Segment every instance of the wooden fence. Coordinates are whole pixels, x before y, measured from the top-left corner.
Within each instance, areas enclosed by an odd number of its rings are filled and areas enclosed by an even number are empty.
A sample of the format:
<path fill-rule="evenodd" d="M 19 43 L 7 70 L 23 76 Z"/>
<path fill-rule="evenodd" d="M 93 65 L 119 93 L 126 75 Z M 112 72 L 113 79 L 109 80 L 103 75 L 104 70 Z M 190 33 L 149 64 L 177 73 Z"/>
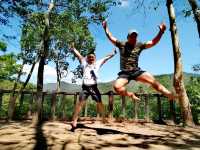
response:
<path fill-rule="evenodd" d="M 66 104 L 64 100 L 65 96 L 70 95 L 74 97 L 74 107 L 76 103 L 78 98 L 79 93 L 78 92 L 74 93 L 62 92 L 43 92 L 43 99 L 42 104 L 43 106 L 44 98 L 45 96 L 50 95 L 51 95 L 51 107 L 50 118 L 54 120 L 56 117 L 56 101 L 57 95 L 61 95 L 62 100 L 61 98 L 62 108 L 61 106 L 62 117 L 65 118 L 66 112 L 65 114 L 66 109 L 65 111 Z M 136 95 L 140 97 L 144 97 L 144 110 L 145 114 L 144 119 L 147 123 L 148 122 L 150 121 L 150 115 L 149 103 L 150 97 L 156 97 L 157 101 L 157 105 L 158 121 L 163 121 L 163 111 L 162 107 L 161 98 L 165 96 L 163 96 L 159 94 L 153 94 L 137 93 Z M 28 116 L 31 116 L 33 112 L 33 103 L 37 98 L 37 92 L 35 91 L 23 91 L 19 105 L 20 108 L 23 104 L 23 96 L 26 95 L 31 95 L 31 97 L 29 101 Z M 113 117 L 114 97 L 118 95 L 112 91 L 108 91 L 110 92 L 102 93 L 100 94 L 108 96 L 108 116 L 112 118 Z M 176 117 L 175 109 L 175 105 L 174 101 L 170 101 L 169 103 L 170 107 L 170 120 L 171 120 L 175 121 Z M 0 89 L 0 112 L 2 108 L 3 95 L 5 94 L 8 94 L 14 92 L 11 90 L 4 90 Z M 126 98 L 125 96 L 121 96 L 121 106 L 122 116 L 125 117 L 125 110 L 126 102 Z M 138 102 L 135 101 L 134 104 L 134 118 L 132 118 L 136 120 L 139 119 L 138 116 L 138 111 L 139 107 Z M 86 104 L 84 116 L 87 117 L 87 106 Z M 15 91 L 16 93 L 19 91 Z"/>

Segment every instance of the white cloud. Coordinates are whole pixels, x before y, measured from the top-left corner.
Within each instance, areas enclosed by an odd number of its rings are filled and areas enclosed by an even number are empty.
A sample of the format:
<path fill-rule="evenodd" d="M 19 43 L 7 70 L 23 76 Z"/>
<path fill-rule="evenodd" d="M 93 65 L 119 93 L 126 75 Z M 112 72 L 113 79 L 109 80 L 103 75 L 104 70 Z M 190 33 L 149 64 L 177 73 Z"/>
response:
<path fill-rule="evenodd" d="M 57 79 L 57 76 L 55 67 L 49 65 L 45 65 L 44 70 L 44 83 L 56 83 Z M 37 73 L 39 64 L 37 63 L 35 66 L 33 73 L 31 77 L 30 82 L 34 83 L 35 85 L 37 82 Z M 69 72 L 66 78 L 65 78 L 61 81 L 70 82 L 71 84 L 71 78 L 73 77 L 73 73 Z M 25 65 L 23 69 L 23 73 L 24 72 L 27 74 L 28 74 L 31 68 L 31 66 L 29 65 Z M 25 80 L 27 75 L 23 76 L 22 79 L 23 80 Z"/>
<path fill-rule="evenodd" d="M 128 7 L 129 5 L 129 1 L 127 0 L 120 0 L 121 4 L 121 7 Z"/>

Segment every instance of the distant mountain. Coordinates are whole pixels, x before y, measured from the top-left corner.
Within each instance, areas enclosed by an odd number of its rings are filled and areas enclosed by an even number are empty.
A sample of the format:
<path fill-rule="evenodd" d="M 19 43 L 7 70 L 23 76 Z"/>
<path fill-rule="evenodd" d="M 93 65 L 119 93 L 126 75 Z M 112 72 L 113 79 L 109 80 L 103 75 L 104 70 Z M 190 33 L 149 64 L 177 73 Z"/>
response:
<path fill-rule="evenodd" d="M 165 74 L 161 75 L 156 75 L 155 78 L 167 88 L 170 89 L 174 88 L 173 87 L 173 74 Z M 141 89 L 146 92 L 153 92 L 152 88 L 148 88 L 150 87 L 147 85 L 142 84 L 138 82 L 132 81 L 127 85 L 127 89 L 132 91 L 139 92 Z M 74 84 L 63 82 L 61 82 L 61 91 L 68 92 L 76 92 L 81 90 L 81 85 Z M 114 81 L 109 81 L 111 82 L 102 83 L 98 83 L 98 87 L 99 89 L 102 93 L 107 92 L 111 90 L 113 90 L 113 86 Z M 184 77 L 185 85 L 189 84 L 190 78 L 192 77 L 196 78 L 200 78 L 200 74 L 186 73 L 184 73 Z M 56 89 L 56 83 L 49 83 L 44 85 L 44 91 L 49 91 L 49 92 L 57 90 Z"/>
<path fill-rule="evenodd" d="M 61 91 L 66 92 L 76 92 L 81 90 L 81 85 L 74 84 L 65 82 L 61 82 Z M 44 84 L 43 91 L 50 91 L 48 92 L 56 91 L 57 85 L 56 83 L 46 83 L 48 84 Z"/>

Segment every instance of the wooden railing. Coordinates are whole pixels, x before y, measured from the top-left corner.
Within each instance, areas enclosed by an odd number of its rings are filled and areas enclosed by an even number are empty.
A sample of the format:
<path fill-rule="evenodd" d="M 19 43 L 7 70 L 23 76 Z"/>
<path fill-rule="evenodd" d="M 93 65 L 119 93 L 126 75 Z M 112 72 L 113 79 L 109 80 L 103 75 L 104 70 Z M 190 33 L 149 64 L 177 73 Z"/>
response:
<path fill-rule="evenodd" d="M 65 118 L 66 113 L 65 106 L 66 108 L 65 96 L 70 95 L 74 97 L 74 107 L 76 103 L 78 98 L 79 93 L 78 92 L 74 93 L 62 92 L 43 92 L 43 99 L 42 104 L 44 101 L 44 97 L 48 95 L 51 95 L 51 109 L 50 118 L 54 120 L 56 117 L 55 112 L 56 114 L 56 101 L 57 95 L 61 95 L 61 101 L 62 105 L 61 109 L 62 113 L 62 117 Z M 157 101 L 157 105 L 158 121 L 162 122 L 163 120 L 163 115 L 161 99 L 161 98 L 165 96 L 158 94 L 153 94 L 137 93 L 137 96 L 141 97 L 141 95 L 144 99 L 144 113 L 145 111 L 144 120 L 147 122 L 151 121 L 150 120 L 150 116 L 149 101 L 150 97 L 156 97 Z M 35 91 L 23 91 L 21 96 L 22 98 L 19 105 L 20 108 L 23 104 L 23 95 L 27 94 L 30 95 L 29 105 L 28 116 L 31 116 L 33 112 L 33 103 L 37 96 L 37 92 Z M 114 99 L 115 96 L 120 96 L 112 91 L 108 91 L 110 92 L 102 93 L 100 94 L 108 96 L 108 115 L 111 119 L 113 117 Z M 170 120 L 171 120 L 175 121 L 176 117 L 175 109 L 175 105 L 174 101 L 170 101 Z M 8 94 L 14 92 L 11 90 L 4 90 L 0 89 L 0 112 L 2 108 L 3 95 L 5 94 Z M 121 104 L 122 116 L 125 117 L 125 110 L 126 102 L 126 98 L 125 96 L 121 96 Z M 138 112 L 139 106 L 137 101 L 134 101 L 134 118 L 135 120 L 139 119 L 138 116 Z M 86 104 L 84 116 L 87 117 L 87 106 Z M 19 91 L 15 91 L 16 93 Z"/>

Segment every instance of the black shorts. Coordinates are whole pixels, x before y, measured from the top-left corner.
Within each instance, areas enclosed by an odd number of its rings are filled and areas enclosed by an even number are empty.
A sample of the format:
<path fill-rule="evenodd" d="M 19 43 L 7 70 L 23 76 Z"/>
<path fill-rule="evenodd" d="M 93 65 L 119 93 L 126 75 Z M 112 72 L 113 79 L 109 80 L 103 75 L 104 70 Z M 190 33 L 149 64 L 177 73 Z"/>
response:
<path fill-rule="evenodd" d="M 79 99 L 80 101 L 85 100 L 91 95 L 92 99 L 96 101 L 97 102 L 101 102 L 101 95 L 97 87 L 97 84 L 88 86 L 89 85 L 84 85 L 83 83 L 82 88 L 82 90 L 79 95 Z"/>
<path fill-rule="evenodd" d="M 125 78 L 126 79 L 130 82 L 132 80 L 134 80 L 139 76 L 145 72 L 146 71 L 144 71 L 139 68 L 137 68 L 137 69 L 129 71 L 120 71 L 118 74 L 118 78 L 116 79 Z"/>

